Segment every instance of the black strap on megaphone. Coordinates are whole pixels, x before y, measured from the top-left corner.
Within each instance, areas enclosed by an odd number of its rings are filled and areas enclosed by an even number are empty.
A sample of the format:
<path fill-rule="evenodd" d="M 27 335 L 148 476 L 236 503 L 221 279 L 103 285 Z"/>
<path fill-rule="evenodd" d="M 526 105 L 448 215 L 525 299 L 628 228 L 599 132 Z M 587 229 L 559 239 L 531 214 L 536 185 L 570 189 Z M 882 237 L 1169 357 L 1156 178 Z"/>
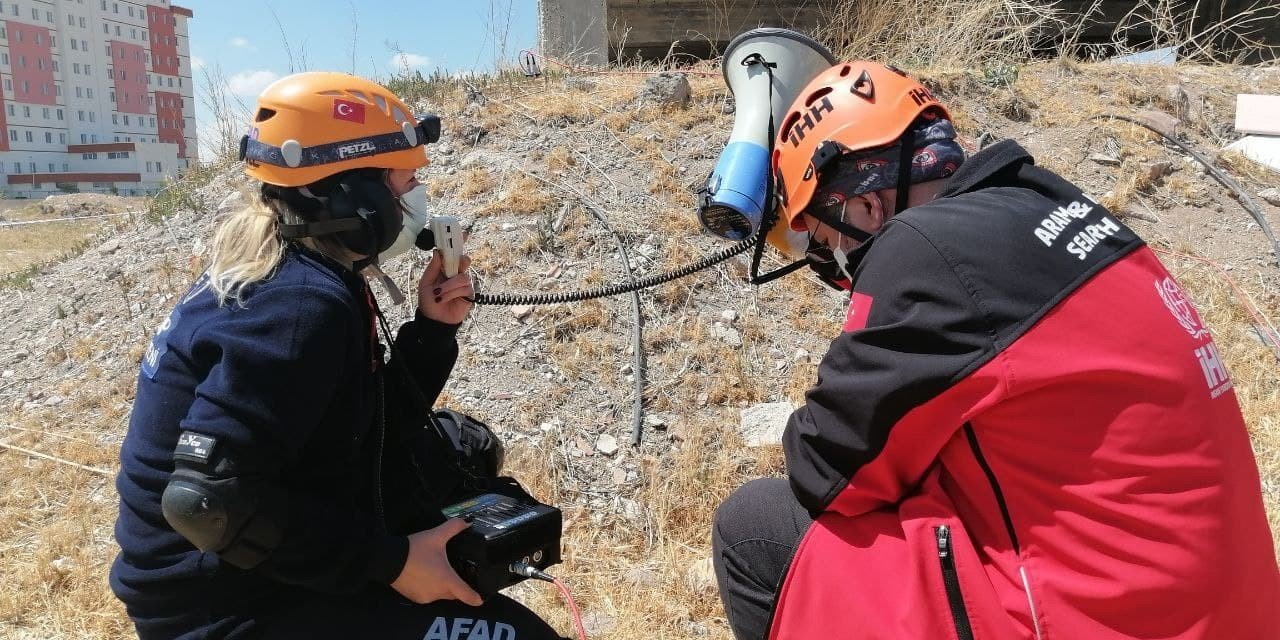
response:
<path fill-rule="evenodd" d="M 765 201 L 760 226 L 756 235 L 750 270 L 750 283 L 754 285 L 762 285 L 792 273 L 808 265 L 808 259 L 799 260 L 763 275 L 758 272 L 769 233 L 778 221 L 777 211 L 776 181 L 771 167 L 766 176 Z M 771 63 L 758 52 L 753 52 L 741 61 L 742 66 L 750 66 L 754 64 L 761 64 L 769 78 L 769 114 L 768 137 L 769 143 L 768 156 L 771 160 L 776 142 L 776 125 L 773 115 L 773 104 L 774 84 L 773 69 L 777 67 L 777 63 Z"/>

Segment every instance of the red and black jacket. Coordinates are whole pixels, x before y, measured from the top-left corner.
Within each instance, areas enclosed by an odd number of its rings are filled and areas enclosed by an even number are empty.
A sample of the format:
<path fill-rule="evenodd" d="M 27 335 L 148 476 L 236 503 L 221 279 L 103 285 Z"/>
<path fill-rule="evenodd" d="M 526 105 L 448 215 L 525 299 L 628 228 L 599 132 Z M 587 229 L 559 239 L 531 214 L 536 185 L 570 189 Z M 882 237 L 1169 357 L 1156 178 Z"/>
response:
<path fill-rule="evenodd" d="M 784 440 L 789 476 L 798 499 L 818 518 L 802 542 L 780 591 L 771 638 L 1263 638 L 1279 629 L 1280 580 L 1246 430 L 1223 362 L 1192 304 L 1139 237 L 1075 186 L 1038 166 L 1021 146 L 1004 141 L 974 156 L 953 176 L 939 199 L 893 217 L 873 240 L 858 250 L 846 327 L 820 365 L 818 381 L 789 423 Z"/>

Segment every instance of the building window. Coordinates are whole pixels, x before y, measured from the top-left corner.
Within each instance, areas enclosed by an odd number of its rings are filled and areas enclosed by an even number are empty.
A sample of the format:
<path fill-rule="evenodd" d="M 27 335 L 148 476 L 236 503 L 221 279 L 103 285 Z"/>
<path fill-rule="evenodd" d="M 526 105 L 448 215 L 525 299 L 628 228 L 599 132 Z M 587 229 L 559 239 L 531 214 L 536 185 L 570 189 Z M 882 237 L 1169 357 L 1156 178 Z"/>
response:
<path fill-rule="evenodd" d="M 74 50 L 78 50 L 78 46 L 77 41 L 76 39 L 72 39 L 71 42 L 71 48 Z"/>
<path fill-rule="evenodd" d="M 17 131 L 11 128 L 9 132 L 10 136 L 9 136 L 11 141 L 17 141 L 18 139 Z"/>
<path fill-rule="evenodd" d="M 4 81 L 4 86 L 6 90 L 12 91 L 13 89 L 12 83 L 10 79 L 6 78 Z"/>
<path fill-rule="evenodd" d="M 91 88 L 86 88 L 86 98 L 91 99 L 94 97 L 93 89 Z"/>
<path fill-rule="evenodd" d="M 0 53 L 0 60 L 4 65 L 8 65 L 9 63 L 9 57 L 8 53 Z"/>
<path fill-rule="evenodd" d="M 34 162 L 29 162 L 29 166 L 31 174 L 32 173 L 36 173 L 37 171 L 36 166 Z"/>
<path fill-rule="evenodd" d="M 59 71 L 59 63 L 57 60 L 53 60 L 52 63 L 52 70 L 56 72 Z"/>
<path fill-rule="evenodd" d="M 116 98 L 116 95 L 114 91 L 110 91 L 109 96 L 109 100 L 113 102 L 115 102 Z"/>
<path fill-rule="evenodd" d="M 42 36 L 38 31 L 35 35 L 35 44 L 39 45 L 42 44 Z"/>
<path fill-rule="evenodd" d="M 16 162 L 14 164 L 14 173 L 18 174 L 22 174 L 22 170 L 21 163 L 17 162 Z"/>
<path fill-rule="evenodd" d="M 118 3 L 113 3 L 113 13 L 119 14 L 118 6 Z"/>
<path fill-rule="evenodd" d="M 21 55 L 19 55 L 18 59 L 20 67 L 25 68 L 26 66 L 26 61 L 25 56 Z"/>
<path fill-rule="evenodd" d="M 112 114 L 112 120 L 113 124 L 118 124 L 118 118 L 117 114 Z"/>
<path fill-rule="evenodd" d="M 46 143 L 51 144 L 52 144 L 53 141 L 52 136 L 52 132 L 45 131 L 45 139 Z"/>
<path fill-rule="evenodd" d="M 120 37 L 121 33 L 121 29 L 119 25 L 115 25 L 115 35 Z"/>
<path fill-rule="evenodd" d="M 86 27 L 85 17 L 81 17 L 79 18 L 78 19 L 79 27 L 84 28 Z"/>
<path fill-rule="evenodd" d="M 55 95 L 59 97 L 62 96 L 61 86 L 56 84 L 55 85 Z"/>
<path fill-rule="evenodd" d="M 108 24 L 104 22 L 103 25 L 104 33 L 109 34 L 110 32 L 110 28 Z"/>
<path fill-rule="evenodd" d="M 75 19 L 73 15 L 68 14 L 68 25 L 70 26 L 74 26 L 75 24 Z"/>
<path fill-rule="evenodd" d="M 50 118 L 51 113 L 49 108 L 46 107 L 42 109 L 42 116 L 45 120 L 46 119 Z"/>
<path fill-rule="evenodd" d="M 73 73 L 79 74 L 81 69 L 81 67 L 80 63 L 73 63 Z"/>
<path fill-rule="evenodd" d="M 48 165 L 50 173 L 54 173 L 56 171 L 56 167 L 55 163 L 49 163 Z"/>
<path fill-rule="evenodd" d="M 30 130 L 24 131 L 26 143 L 27 142 L 33 142 L 34 140 L 32 133 Z"/>
<path fill-rule="evenodd" d="M 112 51 L 111 46 L 112 45 L 109 44 L 105 45 L 105 52 L 108 57 L 112 56 Z"/>
<path fill-rule="evenodd" d="M 23 93 L 30 93 L 29 82 L 24 80 L 22 83 L 22 89 Z"/>
<path fill-rule="evenodd" d="M 62 120 L 64 119 L 64 114 L 63 109 L 57 109 L 56 112 L 57 119 L 61 121 Z"/>
<path fill-rule="evenodd" d="M 130 119 L 129 115 L 124 115 L 123 117 L 124 125 L 129 126 L 130 124 Z"/>
<path fill-rule="evenodd" d="M 153 116 L 152 118 L 151 116 L 149 126 L 153 128 L 156 126 L 156 120 Z"/>
<path fill-rule="evenodd" d="M 77 98 L 81 98 L 83 97 L 82 92 L 82 87 L 77 86 L 76 89 L 76 96 Z"/>
<path fill-rule="evenodd" d="M 37 66 L 39 70 L 43 70 L 44 68 L 44 62 L 43 58 L 37 58 Z"/>
<path fill-rule="evenodd" d="M 60 133 L 59 136 L 60 140 L 60 144 L 64 144 L 65 145 L 67 141 L 66 133 Z"/>
<path fill-rule="evenodd" d="M 62 167 L 63 172 L 69 172 L 69 165 L 68 163 L 64 163 L 63 162 Z"/>
<path fill-rule="evenodd" d="M 82 144 L 86 143 L 88 139 L 87 133 L 86 135 L 82 133 L 80 136 L 80 140 Z"/>
<path fill-rule="evenodd" d="M 128 8 L 128 15 L 131 17 L 135 16 L 134 15 L 133 8 L 134 7 L 130 6 Z"/>
<path fill-rule="evenodd" d="M 28 117 L 27 118 L 31 117 L 30 106 L 24 105 L 23 108 L 24 113 L 24 117 Z"/>
<path fill-rule="evenodd" d="M 85 112 L 82 110 L 78 110 L 78 117 L 79 121 L 84 121 L 85 119 Z"/>
<path fill-rule="evenodd" d="M 92 122 L 96 122 L 96 113 L 92 111 L 90 111 L 88 115 L 89 115 L 89 121 Z"/>

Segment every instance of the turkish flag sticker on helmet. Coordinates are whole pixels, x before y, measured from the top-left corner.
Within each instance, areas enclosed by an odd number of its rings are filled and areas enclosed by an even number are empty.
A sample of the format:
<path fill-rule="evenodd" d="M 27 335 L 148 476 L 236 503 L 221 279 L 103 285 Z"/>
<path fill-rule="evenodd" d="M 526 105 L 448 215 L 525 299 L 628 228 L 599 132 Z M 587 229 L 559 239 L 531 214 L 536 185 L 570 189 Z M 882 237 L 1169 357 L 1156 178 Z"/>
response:
<path fill-rule="evenodd" d="M 332 118 L 363 124 L 365 121 L 365 105 L 360 103 L 345 100 L 335 99 L 334 101 Z"/>
<path fill-rule="evenodd" d="M 873 301 L 872 296 L 860 293 L 852 292 L 851 299 L 847 311 L 846 320 L 843 328 L 844 332 L 851 332 L 860 330 L 866 328 Z"/>

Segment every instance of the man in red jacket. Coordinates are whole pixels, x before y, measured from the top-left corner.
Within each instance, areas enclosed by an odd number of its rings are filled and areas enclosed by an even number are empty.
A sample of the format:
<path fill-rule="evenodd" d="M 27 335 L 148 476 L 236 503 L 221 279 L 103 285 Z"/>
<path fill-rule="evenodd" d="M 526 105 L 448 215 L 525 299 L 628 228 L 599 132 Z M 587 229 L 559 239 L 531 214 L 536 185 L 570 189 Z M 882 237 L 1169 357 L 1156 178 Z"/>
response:
<path fill-rule="evenodd" d="M 718 509 L 713 534 L 715 566 L 730 625 L 738 638 L 761 638 L 1236 639 L 1280 637 L 1280 579 L 1247 432 L 1221 355 L 1189 299 L 1140 238 L 1080 189 L 1041 167 L 1014 141 L 999 142 L 964 161 L 945 109 L 926 88 L 891 67 L 853 61 L 824 72 L 803 91 L 780 128 L 774 159 L 782 224 L 811 233 L 811 262 L 824 280 L 851 291 L 845 326 L 821 364 L 817 384 L 791 418 L 784 437 L 788 479 L 763 479 L 741 488 Z"/>

